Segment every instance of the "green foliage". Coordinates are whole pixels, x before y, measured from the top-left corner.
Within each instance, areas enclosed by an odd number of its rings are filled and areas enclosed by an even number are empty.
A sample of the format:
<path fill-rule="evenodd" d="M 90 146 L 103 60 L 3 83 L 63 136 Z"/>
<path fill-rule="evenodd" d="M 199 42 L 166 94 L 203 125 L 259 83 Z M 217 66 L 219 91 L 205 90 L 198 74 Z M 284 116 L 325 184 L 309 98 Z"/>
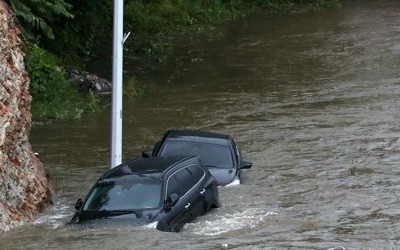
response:
<path fill-rule="evenodd" d="M 124 12 L 125 28 L 136 33 L 155 34 L 160 34 L 165 33 L 165 31 L 177 30 L 181 29 L 178 24 L 190 23 L 189 16 L 182 9 L 182 5 L 177 2 L 174 6 L 170 0 L 160 0 L 148 3 L 141 1 L 130 1 L 124 8 Z"/>
<path fill-rule="evenodd" d="M 86 96 L 84 103 L 84 110 L 94 112 L 98 112 L 102 110 L 102 106 L 99 98 L 98 95 L 97 95 L 91 91 L 89 91 L 89 92 Z"/>
<path fill-rule="evenodd" d="M 63 73 L 59 67 L 58 69 L 58 59 L 53 55 L 49 53 L 37 46 L 34 45 L 29 48 L 29 53 L 26 58 L 26 66 L 30 76 L 31 80 L 30 89 L 31 93 L 35 99 L 39 101 L 46 102 L 56 99 L 61 100 L 65 98 L 60 94 L 60 92 L 66 93 L 67 96 L 73 96 L 74 92 L 71 86 L 65 78 Z"/>
<path fill-rule="evenodd" d="M 165 41 L 161 39 L 152 39 L 148 41 L 147 42 L 147 43 L 142 45 L 138 51 L 139 53 L 147 56 L 153 60 L 151 61 L 161 62 L 165 60 L 166 59 L 166 55 L 172 50 L 173 46 L 170 42 Z"/>
<path fill-rule="evenodd" d="M 71 5 L 67 4 L 64 0 L 13 0 L 9 2 L 14 13 L 17 21 L 22 27 L 24 39 L 31 42 L 38 42 L 43 34 L 47 39 L 55 39 L 52 26 L 55 22 L 61 18 L 71 18 L 74 16 L 68 11 L 71 9 Z"/>
<path fill-rule="evenodd" d="M 149 35 L 160 34 L 170 34 L 173 32 L 179 32 L 187 30 L 188 27 L 200 24 L 213 23 L 224 21 L 230 18 L 234 17 L 235 7 L 240 5 L 233 2 L 243 2 L 241 1 L 224 1 L 190 0 L 163 0 L 153 1 L 133 0 L 127 2 L 124 8 L 124 12 L 125 28 L 138 34 L 145 34 Z M 237 10 L 238 14 L 241 11 Z"/>
<path fill-rule="evenodd" d="M 123 88 L 123 92 L 124 96 L 135 97 L 133 96 L 142 97 L 146 95 L 145 87 L 138 87 L 137 80 L 133 75 L 124 85 Z"/>
<path fill-rule="evenodd" d="M 58 58 L 35 45 L 32 45 L 25 59 L 25 64 L 31 80 L 30 87 L 30 91 L 33 97 L 32 104 L 32 112 L 34 119 L 54 119 L 79 118 L 84 111 L 89 111 L 98 109 L 97 103 L 92 95 L 90 101 L 91 102 L 84 102 L 84 100 L 74 88 L 72 83 L 66 80 L 64 72 L 61 68 L 58 67 L 59 63 Z"/>
<path fill-rule="evenodd" d="M 55 40 L 43 39 L 42 45 L 48 50 L 58 55 L 64 64 L 78 68 L 84 69 L 86 63 L 91 59 L 97 56 L 96 54 L 97 48 L 102 46 L 105 43 L 111 46 L 113 21 L 113 0 L 95 0 L 91 1 L 73 0 L 66 0 L 72 7 L 71 11 L 75 18 L 66 20 L 60 19 L 56 22 L 54 24 L 57 29 L 54 29 Z"/>
<path fill-rule="evenodd" d="M 297 13 L 306 12 L 312 10 L 318 10 L 333 6 L 338 6 L 342 0 L 255 0 L 252 2 L 260 7 L 267 10 L 271 12 L 282 13 L 289 13 L 293 14 Z"/>

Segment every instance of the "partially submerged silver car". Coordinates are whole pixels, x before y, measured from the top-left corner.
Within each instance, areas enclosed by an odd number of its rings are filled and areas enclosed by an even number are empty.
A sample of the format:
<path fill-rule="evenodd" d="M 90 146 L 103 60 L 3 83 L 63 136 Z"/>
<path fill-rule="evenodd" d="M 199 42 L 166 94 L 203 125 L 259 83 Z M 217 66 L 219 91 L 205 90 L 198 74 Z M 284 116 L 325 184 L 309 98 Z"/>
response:
<path fill-rule="evenodd" d="M 170 155 L 191 156 L 199 156 L 201 160 L 215 177 L 217 180 L 219 185 L 222 186 L 228 185 L 234 182 L 240 182 L 241 172 L 244 169 L 248 169 L 252 167 L 252 163 L 249 161 L 244 159 L 234 140 L 231 136 L 224 134 L 206 131 L 194 130 L 168 130 L 160 141 L 156 143 L 156 144 L 152 152 L 143 152 L 142 156 L 146 158 L 149 157 L 157 157 Z"/>

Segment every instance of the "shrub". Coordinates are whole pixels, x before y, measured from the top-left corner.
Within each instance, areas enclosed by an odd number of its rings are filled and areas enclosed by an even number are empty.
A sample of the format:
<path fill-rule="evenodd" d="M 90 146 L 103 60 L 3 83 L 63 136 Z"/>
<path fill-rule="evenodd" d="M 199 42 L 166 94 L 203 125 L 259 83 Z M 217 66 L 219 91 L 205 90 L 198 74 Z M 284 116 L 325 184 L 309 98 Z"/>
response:
<path fill-rule="evenodd" d="M 73 86 L 72 82 L 66 79 L 65 73 L 59 65 L 57 57 L 43 49 L 35 45 L 31 45 L 28 49 L 28 53 L 25 59 L 25 64 L 31 80 L 30 87 L 30 92 L 33 97 L 31 111 L 34 119 L 46 119 L 51 118 L 56 119 L 75 118 L 79 118 L 81 114 L 85 111 L 98 109 L 98 102 L 93 100 L 93 95 L 90 105 L 85 104 L 84 99 Z"/>

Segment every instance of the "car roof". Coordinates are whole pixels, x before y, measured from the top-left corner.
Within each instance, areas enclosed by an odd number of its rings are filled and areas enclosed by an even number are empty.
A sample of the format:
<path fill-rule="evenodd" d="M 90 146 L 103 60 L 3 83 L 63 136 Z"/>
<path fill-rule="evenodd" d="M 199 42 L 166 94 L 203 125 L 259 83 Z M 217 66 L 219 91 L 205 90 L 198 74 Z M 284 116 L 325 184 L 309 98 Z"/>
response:
<path fill-rule="evenodd" d="M 174 140 L 185 141 L 202 142 L 216 144 L 225 145 L 229 145 L 229 141 L 233 138 L 232 137 L 226 134 L 219 133 L 207 131 L 183 129 L 184 130 L 168 130 L 164 136 L 164 140 Z"/>
<path fill-rule="evenodd" d="M 163 157 L 140 158 L 128 161 L 121 164 L 110 170 L 103 175 L 102 179 L 106 179 L 120 177 L 134 174 L 137 175 L 148 175 L 154 178 L 161 178 L 167 171 L 175 166 L 179 163 L 196 157 L 174 156 L 161 156 Z"/>

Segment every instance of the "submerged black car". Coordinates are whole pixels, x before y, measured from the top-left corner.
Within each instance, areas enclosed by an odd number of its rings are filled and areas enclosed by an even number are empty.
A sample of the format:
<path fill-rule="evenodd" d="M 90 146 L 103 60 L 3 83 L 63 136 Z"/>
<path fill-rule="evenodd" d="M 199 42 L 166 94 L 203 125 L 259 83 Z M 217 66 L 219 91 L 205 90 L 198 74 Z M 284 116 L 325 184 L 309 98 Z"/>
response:
<path fill-rule="evenodd" d="M 83 223 L 97 219 L 118 219 L 130 222 L 134 225 L 143 225 L 156 222 L 156 228 L 162 231 L 180 231 L 184 225 L 212 209 L 220 206 L 218 190 L 216 180 L 204 166 L 198 157 L 167 156 L 165 157 L 142 158 L 126 162 L 106 172 L 93 186 L 84 200 L 78 199 L 75 206 L 76 211 L 70 223 Z"/>
<path fill-rule="evenodd" d="M 224 186 L 235 182 L 240 183 L 241 170 L 251 168 L 252 164 L 250 161 L 243 159 L 242 153 L 236 145 L 235 141 L 231 136 L 224 134 L 206 131 L 194 130 L 168 130 L 163 137 L 161 141 L 157 142 L 152 152 L 142 152 L 142 157 L 155 157 L 171 155 L 191 156 L 195 155 L 200 157 L 201 160 L 216 178 L 220 186 Z"/>

